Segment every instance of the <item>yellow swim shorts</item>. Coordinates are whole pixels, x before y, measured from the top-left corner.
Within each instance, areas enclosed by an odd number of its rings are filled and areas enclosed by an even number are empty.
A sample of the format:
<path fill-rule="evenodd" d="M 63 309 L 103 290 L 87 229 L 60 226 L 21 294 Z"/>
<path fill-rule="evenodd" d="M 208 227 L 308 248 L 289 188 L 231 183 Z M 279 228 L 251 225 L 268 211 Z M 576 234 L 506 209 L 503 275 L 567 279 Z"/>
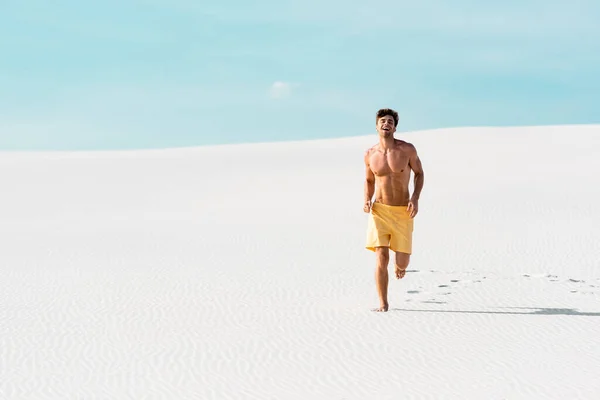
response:
<path fill-rule="evenodd" d="M 407 210 L 407 206 L 391 206 L 375 202 L 372 206 L 368 221 L 367 237 L 366 242 L 366 249 L 374 251 L 376 247 L 389 247 L 392 251 L 412 254 L 412 238 L 414 221 Z"/>

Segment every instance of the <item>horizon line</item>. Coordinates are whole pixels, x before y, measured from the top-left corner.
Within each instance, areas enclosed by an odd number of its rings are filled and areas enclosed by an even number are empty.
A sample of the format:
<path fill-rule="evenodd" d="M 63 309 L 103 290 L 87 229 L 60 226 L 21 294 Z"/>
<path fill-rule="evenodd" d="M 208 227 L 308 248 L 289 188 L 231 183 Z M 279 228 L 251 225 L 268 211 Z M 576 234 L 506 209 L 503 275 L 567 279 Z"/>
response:
<path fill-rule="evenodd" d="M 119 148 L 87 149 L 0 149 L 0 155 L 14 154 L 62 154 L 85 153 L 117 153 L 148 152 L 177 151 L 210 148 L 236 147 L 239 146 L 251 146 L 322 142 L 327 141 L 341 141 L 365 138 L 372 136 L 378 136 L 376 132 L 368 134 L 362 134 L 343 136 L 337 136 L 317 138 L 259 141 L 228 142 L 207 144 L 192 144 L 184 146 Z M 600 122 L 595 123 L 567 123 L 545 124 L 485 125 L 461 125 L 442 127 L 411 130 L 404 131 L 400 130 L 396 130 L 395 137 L 399 133 L 403 135 L 419 134 L 433 132 L 457 130 L 492 129 L 540 128 L 593 127 L 600 127 Z"/>

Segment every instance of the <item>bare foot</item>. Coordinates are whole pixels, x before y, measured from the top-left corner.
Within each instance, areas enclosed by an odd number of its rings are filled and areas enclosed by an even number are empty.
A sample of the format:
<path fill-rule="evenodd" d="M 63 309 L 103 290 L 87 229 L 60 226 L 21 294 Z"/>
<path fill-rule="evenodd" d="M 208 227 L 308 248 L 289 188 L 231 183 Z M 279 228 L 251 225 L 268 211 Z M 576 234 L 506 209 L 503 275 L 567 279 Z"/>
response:
<path fill-rule="evenodd" d="M 387 304 L 384 305 L 378 308 L 372 309 L 372 311 L 377 312 L 387 312 L 389 308 L 389 305 Z"/>
<path fill-rule="evenodd" d="M 397 279 L 401 279 L 405 276 L 406 270 L 407 269 L 400 269 L 397 265 L 395 268 L 395 274 Z"/>

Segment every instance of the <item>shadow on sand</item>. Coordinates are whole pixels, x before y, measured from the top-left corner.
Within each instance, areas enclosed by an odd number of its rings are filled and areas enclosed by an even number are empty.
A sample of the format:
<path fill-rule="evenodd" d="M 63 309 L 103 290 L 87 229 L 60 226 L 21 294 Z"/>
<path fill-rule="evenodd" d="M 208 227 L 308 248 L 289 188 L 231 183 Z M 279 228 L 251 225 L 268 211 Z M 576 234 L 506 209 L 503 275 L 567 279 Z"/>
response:
<path fill-rule="evenodd" d="M 575 309 L 564 308 L 544 308 L 512 307 L 504 307 L 504 308 L 524 310 L 532 310 L 530 311 L 480 311 L 458 310 L 436 310 L 414 309 L 391 308 L 390 311 L 417 312 L 446 313 L 482 314 L 492 314 L 515 315 L 560 315 L 577 316 L 600 317 L 600 312 L 580 312 Z"/>

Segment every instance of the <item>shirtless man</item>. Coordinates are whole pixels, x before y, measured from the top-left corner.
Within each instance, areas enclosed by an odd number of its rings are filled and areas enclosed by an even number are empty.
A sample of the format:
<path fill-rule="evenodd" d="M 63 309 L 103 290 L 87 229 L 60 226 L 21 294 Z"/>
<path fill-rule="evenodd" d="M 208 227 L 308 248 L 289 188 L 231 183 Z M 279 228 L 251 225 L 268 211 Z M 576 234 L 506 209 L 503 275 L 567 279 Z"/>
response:
<path fill-rule="evenodd" d="M 364 212 L 369 214 L 366 248 L 376 253 L 375 281 L 381 306 L 373 311 L 387 312 L 389 307 L 387 295 L 388 289 L 388 269 L 390 248 L 395 254 L 395 275 L 397 279 L 404 278 L 409 262 L 412 249 L 413 220 L 419 209 L 418 203 L 424 182 L 424 172 L 415 147 L 410 143 L 393 138 L 398 124 L 398 113 L 390 109 L 381 109 L 376 114 L 376 127 L 380 142 L 367 150 L 364 155 L 366 170 L 366 180 L 364 186 Z M 409 194 L 409 183 L 412 170 L 414 174 L 414 189 L 412 195 Z"/>

